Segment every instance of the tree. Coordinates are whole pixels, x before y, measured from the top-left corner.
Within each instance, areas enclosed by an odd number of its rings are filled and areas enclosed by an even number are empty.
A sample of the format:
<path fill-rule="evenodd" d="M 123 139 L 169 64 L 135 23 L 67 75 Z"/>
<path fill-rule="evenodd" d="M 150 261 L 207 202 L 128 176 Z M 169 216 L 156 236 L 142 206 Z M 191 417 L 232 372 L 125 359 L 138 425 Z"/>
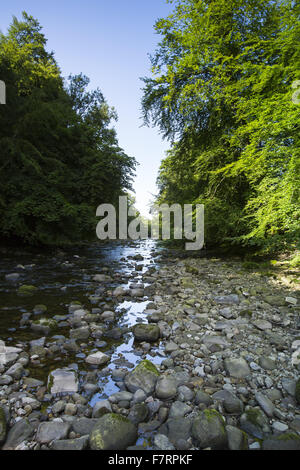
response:
<path fill-rule="evenodd" d="M 229 241 L 255 245 L 268 250 L 286 243 L 293 244 L 299 237 L 299 107 L 292 102 L 292 84 L 299 76 L 299 4 L 291 0 L 175 0 L 174 12 L 167 18 L 156 22 L 156 31 L 162 35 L 162 40 L 152 60 L 153 77 L 145 79 L 143 106 L 145 123 L 158 125 L 166 138 L 172 139 L 173 145 L 171 153 L 163 163 L 159 174 L 160 198 L 166 202 L 174 197 L 183 202 L 203 202 L 207 209 L 207 242 L 219 243 Z M 180 165 L 180 177 L 176 177 Z"/>
<path fill-rule="evenodd" d="M 6 35 L 0 35 L 0 78 L 5 81 L 7 89 L 7 105 L 0 108 L 0 234 L 5 239 L 13 239 L 33 244 L 59 245 L 95 237 L 97 206 L 103 202 L 112 203 L 125 191 L 130 189 L 136 162 L 119 148 L 115 131 L 109 127 L 116 114 L 107 104 L 100 90 L 86 91 L 89 81 L 84 75 L 72 77 L 65 83 L 52 53 L 46 51 L 46 41 L 38 21 L 24 13 L 22 22 L 14 18 Z"/>

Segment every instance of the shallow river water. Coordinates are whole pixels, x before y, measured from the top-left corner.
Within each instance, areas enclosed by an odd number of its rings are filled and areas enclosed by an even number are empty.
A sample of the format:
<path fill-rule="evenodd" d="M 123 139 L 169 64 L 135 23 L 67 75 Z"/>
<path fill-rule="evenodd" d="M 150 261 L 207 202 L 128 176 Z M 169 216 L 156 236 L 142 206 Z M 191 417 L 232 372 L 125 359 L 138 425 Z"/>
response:
<path fill-rule="evenodd" d="M 35 306 L 42 304 L 47 306 L 47 312 L 42 317 L 51 318 L 59 316 L 69 318 L 68 306 L 75 301 L 81 302 L 82 306 L 89 311 L 104 304 L 111 306 L 111 310 L 117 312 L 114 322 L 107 325 L 109 329 L 119 327 L 128 329 L 138 322 L 147 322 L 147 313 L 144 313 L 149 303 L 148 297 L 115 301 L 112 297 L 106 296 L 105 292 L 121 286 L 128 288 L 132 283 L 147 285 L 142 279 L 143 275 L 151 267 L 159 268 L 160 250 L 152 240 L 126 243 L 117 242 L 104 245 L 98 244 L 83 248 L 68 250 L 54 254 L 10 253 L 1 255 L 0 270 L 0 338 L 8 345 L 27 344 L 31 341 L 41 338 L 43 334 L 33 332 L 29 326 L 19 326 L 23 314 L 31 313 L 30 320 L 41 317 L 32 313 Z M 87 354 L 98 351 L 92 342 L 89 350 L 88 343 L 82 352 L 56 356 L 39 361 L 28 367 L 31 377 L 46 381 L 50 371 L 58 368 L 71 366 L 78 371 L 80 382 L 84 382 L 84 376 L 91 367 L 84 362 Z M 119 340 L 103 337 L 106 344 L 101 350 L 110 356 L 111 360 L 105 367 L 111 370 L 117 367 L 127 367 L 130 371 L 141 359 L 141 350 L 135 345 L 132 333 L 130 331 Z M 109 374 L 104 374 L 99 380 L 97 393 L 89 397 L 91 406 L 97 401 L 119 391 L 118 382 L 114 381 Z M 69 339 L 70 326 L 63 325 L 67 322 L 62 321 L 61 325 L 46 338 L 46 344 L 62 335 Z M 22 297 L 17 294 L 18 287 L 23 284 L 32 285 L 39 289 L 32 297 Z M 165 357 L 158 343 L 147 358 L 159 365 Z M 113 280 L 102 284 L 93 282 L 94 275 L 103 273 L 111 276 Z M 5 276 L 10 273 L 19 273 L 20 277 L 14 282 L 6 280 Z M 97 288 L 104 291 L 100 302 L 93 299 Z M 139 254 L 143 258 L 137 261 L 132 258 Z M 142 266 L 139 271 L 135 270 L 137 264 Z"/>

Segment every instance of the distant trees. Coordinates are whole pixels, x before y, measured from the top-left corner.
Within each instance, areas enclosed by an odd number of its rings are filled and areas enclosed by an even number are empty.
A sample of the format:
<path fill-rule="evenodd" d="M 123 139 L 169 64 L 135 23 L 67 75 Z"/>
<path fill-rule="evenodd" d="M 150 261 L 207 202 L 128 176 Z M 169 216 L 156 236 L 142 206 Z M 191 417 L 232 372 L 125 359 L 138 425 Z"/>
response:
<path fill-rule="evenodd" d="M 296 246 L 300 239 L 300 106 L 293 102 L 293 83 L 300 78 L 300 39 L 299 3 L 289 0 L 174 0 L 174 11 L 169 17 L 157 21 L 155 28 L 163 37 L 152 61 L 153 77 L 144 79 L 143 108 L 145 123 L 157 125 L 165 137 L 174 143 L 162 163 L 159 174 L 159 202 L 204 203 L 206 207 L 206 243 L 219 245 L 233 243 L 253 246 L 264 252 Z"/>
<path fill-rule="evenodd" d="M 80 241 L 87 238 L 95 238 L 96 220 L 96 208 L 103 202 L 116 203 L 118 197 L 131 188 L 136 163 L 134 158 L 127 156 L 119 146 L 115 130 L 109 126 L 117 117 L 116 112 L 108 106 L 100 90 L 86 91 L 90 80 L 83 75 L 73 76 L 64 82 L 53 54 L 46 51 L 46 39 L 37 20 L 23 12 L 22 22 L 14 18 L 6 34 L 0 34 L 0 77 L 6 84 L 7 104 L 0 106 L 0 236 L 4 239 L 12 239 L 32 244 L 58 245 Z"/>

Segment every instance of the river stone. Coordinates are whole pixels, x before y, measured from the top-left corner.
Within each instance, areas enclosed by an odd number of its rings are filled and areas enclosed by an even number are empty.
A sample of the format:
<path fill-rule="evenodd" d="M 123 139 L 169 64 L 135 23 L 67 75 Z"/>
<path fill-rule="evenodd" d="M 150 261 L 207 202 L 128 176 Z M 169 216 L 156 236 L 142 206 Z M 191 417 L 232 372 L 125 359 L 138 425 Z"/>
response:
<path fill-rule="evenodd" d="M 2 406 L 0 404 L 0 446 L 5 440 L 7 428 L 6 423 L 6 417 L 5 412 Z"/>
<path fill-rule="evenodd" d="M 70 451 L 79 451 L 84 450 L 87 448 L 89 440 L 89 436 L 87 435 L 76 439 L 66 440 L 57 440 L 53 441 L 51 448 L 51 449 L 55 450 Z"/>
<path fill-rule="evenodd" d="M 138 438 L 136 426 L 128 419 L 118 414 L 111 413 L 105 415 L 98 420 L 90 435 L 90 448 L 93 450 L 124 450 L 128 447 L 135 444 Z"/>
<path fill-rule="evenodd" d="M 93 418 L 99 418 L 103 416 L 104 414 L 111 413 L 112 411 L 111 405 L 109 401 L 107 400 L 104 400 L 96 402 L 93 408 L 92 415 Z"/>
<path fill-rule="evenodd" d="M 249 407 L 243 414 L 240 419 L 240 426 L 242 430 L 256 438 L 263 439 L 264 435 L 270 432 L 270 428 L 266 417 L 264 413 L 258 408 L 251 408 Z"/>
<path fill-rule="evenodd" d="M 50 421 L 52 422 L 44 422 L 39 425 L 36 438 L 37 441 L 42 444 L 47 444 L 54 440 L 58 440 L 66 438 L 70 429 L 70 424 L 66 422 Z"/>
<path fill-rule="evenodd" d="M 176 444 L 178 440 L 183 439 L 181 440 L 186 440 L 190 437 L 191 433 L 192 421 L 189 419 L 180 417 L 178 418 L 167 419 L 169 420 L 160 428 L 165 431 L 163 433 L 167 435 L 170 442 Z"/>
<path fill-rule="evenodd" d="M 274 411 L 275 411 L 275 407 L 271 400 L 262 393 L 261 392 L 257 392 L 255 395 L 255 398 L 259 405 L 268 417 L 273 417 Z"/>
<path fill-rule="evenodd" d="M 235 294 L 231 294 L 231 295 L 218 296 L 214 298 L 215 302 L 218 304 L 230 305 L 239 304 L 240 302 L 239 296 Z"/>
<path fill-rule="evenodd" d="M 166 435 L 161 434 L 157 434 L 154 438 L 154 444 L 156 449 L 161 450 L 175 450 L 175 447 L 170 442 Z"/>
<path fill-rule="evenodd" d="M 133 397 L 133 394 L 130 392 L 125 391 L 121 391 L 113 394 L 109 397 L 109 402 L 113 403 L 117 403 L 123 401 L 131 401 Z"/>
<path fill-rule="evenodd" d="M 92 431 L 99 419 L 95 418 L 79 417 L 81 418 L 77 418 L 70 424 L 72 425 L 72 429 L 75 433 L 80 435 L 81 436 L 89 435 Z"/>
<path fill-rule="evenodd" d="M 140 342 L 145 341 L 150 342 L 154 342 L 158 340 L 160 336 L 160 329 L 157 325 L 153 324 L 138 324 L 133 327 L 133 334 L 135 338 L 135 340 Z"/>
<path fill-rule="evenodd" d="M 259 359 L 259 364 L 263 369 L 268 370 L 274 370 L 276 367 L 276 362 L 270 358 L 269 357 L 261 356 Z"/>
<path fill-rule="evenodd" d="M 155 392 L 156 396 L 161 399 L 169 399 L 174 397 L 177 393 L 177 386 L 176 381 L 174 378 L 170 377 L 161 377 L 157 382 Z"/>
<path fill-rule="evenodd" d="M 8 281 L 10 281 L 14 282 L 18 280 L 20 276 L 20 274 L 18 273 L 13 273 L 5 275 L 5 279 Z"/>
<path fill-rule="evenodd" d="M 241 358 L 226 358 L 224 362 L 225 368 L 228 374 L 232 377 L 239 378 L 243 378 L 247 377 L 250 373 L 250 369 L 245 359 Z"/>
<path fill-rule="evenodd" d="M 22 419 L 13 425 L 13 427 L 9 430 L 5 444 L 2 448 L 2 450 L 15 450 L 21 443 L 25 441 L 33 435 L 34 429 L 31 425 L 28 419 Z"/>
<path fill-rule="evenodd" d="M 265 450 L 300 450 L 300 436 L 296 434 L 288 433 L 284 433 L 280 435 L 273 437 L 273 436 L 269 438 L 264 440 L 262 444 L 262 449 Z"/>
<path fill-rule="evenodd" d="M 3 344 L 0 344 L 0 365 L 8 366 L 14 363 L 18 358 L 18 355 L 23 351 L 19 348 L 5 346 L 4 342 Z"/>
<path fill-rule="evenodd" d="M 124 296 L 128 294 L 129 293 L 128 289 L 126 289 L 122 287 L 116 287 L 118 288 L 114 289 L 113 294 L 114 297 Z"/>
<path fill-rule="evenodd" d="M 89 355 L 85 360 L 88 364 L 97 365 L 103 365 L 110 361 L 110 357 L 105 354 L 101 352 L 97 352 L 97 353 Z"/>
<path fill-rule="evenodd" d="M 20 286 L 17 292 L 18 295 L 23 296 L 24 296 L 28 297 L 34 295 L 37 291 L 38 290 L 37 287 L 30 285 L 24 285 Z"/>
<path fill-rule="evenodd" d="M 90 331 L 88 327 L 81 327 L 83 328 L 79 328 L 71 330 L 69 334 L 71 339 L 79 340 L 83 340 L 83 341 L 88 339 L 90 335 Z"/>
<path fill-rule="evenodd" d="M 195 440 L 201 449 L 209 448 L 214 449 L 227 449 L 227 437 L 223 418 L 216 410 L 208 409 L 198 415 L 195 419 L 192 426 L 192 435 Z"/>
<path fill-rule="evenodd" d="M 262 331 L 267 330 L 271 330 L 272 328 L 272 324 L 266 320 L 257 320 L 253 322 L 253 325 L 258 329 Z"/>
<path fill-rule="evenodd" d="M 6 375 L 10 376 L 17 380 L 21 379 L 21 378 L 25 373 L 23 366 L 19 363 L 15 363 L 14 365 L 9 368 L 6 372 Z"/>
<path fill-rule="evenodd" d="M 133 423 L 137 425 L 142 422 L 146 422 L 149 412 L 147 405 L 144 403 L 138 403 L 133 406 L 130 410 L 129 414 L 128 415 L 128 419 Z"/>
<path fill-rule="evenodd" d="M 206 393 L 200 390 L 199 389 L 196 393 L 195 398 L 195 404 L 198 405 L 203 404 L 208 407 L 213 403 L 213 401 L 211 397 Z"/>
<path fill-rule="evenodd" d="M 192 411 L 192 408 L 186 404 L 182 402 L 178 401 L 175 401 L 172 405 L 169 413 L 169 417 L 170 419 L 179 417 L 183 417 Z"/>
<path fill-rule="evenodd" d="M 156 367 L 148 360 L 144 360 L 132 371 L 127 374 L 124 381 L 127 388 L 130 392 L 134 393 L 140 389 L 144 391 L 147 395 L 149 395 L 154 392 L 156 383 L 160 374 Z"/>
<path fill-rule="evenodd" d="M 167 343 L 166 342 L 165 351 L 167 353 L 171 353 L 178 350 L 179 349 L 180 349 L 178 345 L 175 342 L 171 341 Z"/>
<path fill-rule="evenodd" d="M 227 435 L 228 441 L 228 446 L 229 450 L 248 450 L 248 438 L 245 432 L 244 432 L 237 428 L 233 426 L 227 426 L 225 427 Z"/>
<path fill-rule="evenodd" d="M 70 369 L 56 369 L 49 374 L 48 381 L 48 387 L 49 391 L 53 394 L 67 393 L 70 394 L 78 392 L 78 381 L 77 376 L 75 371 Z"/>
<path fill-rule="evenodd" d="M 242 413 L 244 408 L 243 403 L 243 402 L 232 393 L 226 390 L 221 390 L 212 395 L 213 400 L 218 400 L 223 402 L 223 405 L 226 412 L 232 414 L 240 414 Z"/>

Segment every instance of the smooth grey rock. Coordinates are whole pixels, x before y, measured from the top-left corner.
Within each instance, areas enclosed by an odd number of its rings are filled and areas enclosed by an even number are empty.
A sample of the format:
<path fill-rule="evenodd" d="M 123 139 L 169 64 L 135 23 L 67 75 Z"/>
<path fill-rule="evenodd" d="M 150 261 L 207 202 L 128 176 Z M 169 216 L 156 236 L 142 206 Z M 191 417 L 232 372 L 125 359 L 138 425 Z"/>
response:
<path fill-rule="evenodd" d="M 70 424 L 65 422 L 50 421 L 52 422 L 44 422 L 40 424 L 37 433 L 36 439 L 39 443 L 43 444 L 47 444 L 54 440 L 60 440 L 66 438 L 70 429 Z"/>
<path fill-rule="evenodd" d="M 177 391 L 178 393 L 178 399 L 181 401 L 192 401 L 194 397 L 195 394 L 193 390 L 192 390 L 188 387 L 184 385 L 180 386 L 179 386 Z"/>
<path fill-rule="evenodd" d="M 282 434 L 278 436 L 268 438 L 263 441 L 262 445 L 262 449 L 265 450 L 300 450 L 300 436 L 296 434 L 286 433 L 287 434 Z"/>
<path fill-rule="evenodd" d="M 220 391 L 215 393 L 212 397 L 214 400 L 218 400 L 222 402 L 225 409 L 227 413 L 234 414 L 240 414 L 242 413 L 244 408 L 243 403 L 243 402 L 232 393 L 226 390 L 222 390 Z"/>
<path fill-rule="evenodd" d="M 175 397 L 177 393 L 177 385 L 175 379 L 171 377 L 163 377 L 157 381 L 155 392 L 156 396 L 160 399 L 169 399 Z"/>
<path fill-rule="evenodd" d="M 109 362 L 110 358 L 110 357 L 103 353 L 99 351 L 97 353 L 89 355 L 85 360 L 88 364 L 97 365 L 103 365 Z"/>
<path fill-rule="evenodd" d="M 27 418 L 22 419 L 15 424 L 13 426 L 9 431 L 7 437 L 6 441 L 1 450 L 15 450 L 21 443 L 25 441 L 33 435 L 34 429 Z"/>
<path fill-rule="evenodd" d="M 224 362 L 225 368 L 227 372 L 231 377 L 240 378 L 244 378 L 248 376 L 251 372 L 247 362 L 242 358 L 226 358 Z"/>
<path fill-rule="evenodd" d="M 267 416 L 272 417 L 274 413 L 275 409 L 275 407 L 271 400 L 262 393 L 261 392 L 257 392 L 255 395 L 255 398 L 259 405 L 266 414 Z"/>
<path fill-rule="evenodd" d="M 166 435 L 161 434 L 157 434 L 154 438 L 154 444 L 157 450 L 175 450 L 175 447 L 170 442 Z"/>
<path fill-rule="evenodd" d="M 231 305 L 238 305 L 240 302 L 239 296 L 235 294 L 229 294 L 231 295 L 227 295 L 214 297 L 214 301 L 218 304 Z"/>
<path fill-rule="evenodd" d="M 225 429 L 226 429 L 227 436 L 228 442 L 228 446 L 229 450 L 248 450 L 248 439 L 246 433 L 235 427 L 227 425 Z"/>
<path fill-rule="evenodd" d="M 268 370 L 274 370 L 276 367 L 276 362 L 271 359 L 271 358 L 263 356 L 262 355 L 259 359 L 259 364 L 263 369 Z"/>
<path fill-rule="evenodd" d="M 48 381 L 48 386 L 52 394 L 66 393 L 70 394 L 78 392 L 78 382 L 77 375 L 75 371 L 70 369 L 56 369 L 49 374 Z"/>
<path fill-rule="evenodd" d="M 186 404 L 182 402 L 178 401 L 175 401 L 172 405 L 169 413 L 169 417 L 170 419 L 179 417 L 183 417 L 193 410 L 192 409 L 192 408 Z"/>
<path fill-rule="evenodd" d="M 168 419 L 168 421 L 163 425 L 163 429 L 165 429 L 165 433 L 173 444 L 177 444 L 176 443 L 179 439 L 186 440 L 190 437 L 191 433 L 192 422 L 190 419 L 186 418 L 179 417 L 179 418 Z"/>
<path fill-rule="evenodd" d="M 123 401 L 131 401 L 133 397 L 133 394 L 130 392 L 125 391 L 121 391 L 113 394 L 109 397 L 109 402 L 113 403 L 117 403 Z"/>
<path fill-rule="evenodd" d="M 213 402 L 212 398 L 206 393 L 200 390 L 199 389 L 196 393 L 195 398 L 195 404 L 198 405 L 203 404 L 209 407 Z"/>
<path fill-rule="evenodd" d="M 112 412 L 111 403 L 107 400 L 104 400 L 96 402 L 93 408 L 92 415 L 93 418 L 99 418 L 103 416 L 105 414 L 110 413 Z"/>
<path fill-rule="evenodd" d="M 132 423 L 137 424 L 144 422 L 146 422 L 149 412 L 147 405 L 144 403 L 138 403 L 133 406 L 130 410 L 129 415 L 128 413 L 128 418 Z"/>
<path fill-rule="evenodd" d="M 80 435 L 81 436 L 89 435 L 94 427 L 98 421 L 98 419 L 83 417 L 79 417 L 81 418 L 76 418 L 72 423 L 72 429 L 75 433 Z"/>
<path fill-rule="evenodd" d="M 51 448 L 54 450 L 69 451 L 79 451 L 84 450 L 87 448 L 89 440 L 89 436 L 87 435 L 76 439 L 64 440 L 57 440 L 53 441 Z"/>

